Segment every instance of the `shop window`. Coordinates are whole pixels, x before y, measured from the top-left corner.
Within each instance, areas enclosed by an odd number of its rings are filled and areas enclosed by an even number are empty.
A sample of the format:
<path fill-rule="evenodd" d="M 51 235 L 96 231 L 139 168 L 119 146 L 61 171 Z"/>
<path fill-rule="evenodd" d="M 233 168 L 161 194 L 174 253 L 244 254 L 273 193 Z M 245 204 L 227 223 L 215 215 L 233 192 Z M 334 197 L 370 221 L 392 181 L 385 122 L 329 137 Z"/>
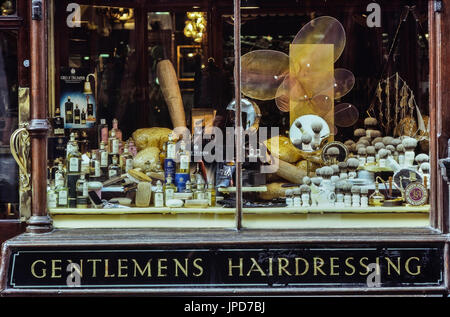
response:
<path fill-rule="evenodd" d="M 18 126 L 18 80 L 17 57 L 17 31 L 0 31 L 0 163 L 0 219 L 18 218 L 19 214 L 19 189 L 18 180 L 19 178 L 17 166 L 11 154 L 10 143 L 10 139 L 11 135 Z"/>
<path fill-rule="evenodd" d="M 56 226 L 132 226 L 233 227 L 236 210 L 243 213 L 243 226 L 254 228 L 357 227 L 415 227 L 429 225 L 430 201 L 428 26 L 427 1 L 417 1 L 407 5 L 401 1 L 373 3 L 335 1 L 306 4 L 291 1 L 264 3 L 241 7 L 241 99 L 243 146 L 235 151 L 236 109 L 234 79 L 234 20 L 231 7 L 219 7 L 216 15 L 206 8 L 181 8 L 122 7 L 83 5 L 61 1 L 56 3 L 55 17 L 56 102 L 51 109 L 53 128 L 49 149 L 49 209 Z M 235 194 L 242 192 L 242 207 Z M 159 202 L 160 192 L 166 195 Z"/>

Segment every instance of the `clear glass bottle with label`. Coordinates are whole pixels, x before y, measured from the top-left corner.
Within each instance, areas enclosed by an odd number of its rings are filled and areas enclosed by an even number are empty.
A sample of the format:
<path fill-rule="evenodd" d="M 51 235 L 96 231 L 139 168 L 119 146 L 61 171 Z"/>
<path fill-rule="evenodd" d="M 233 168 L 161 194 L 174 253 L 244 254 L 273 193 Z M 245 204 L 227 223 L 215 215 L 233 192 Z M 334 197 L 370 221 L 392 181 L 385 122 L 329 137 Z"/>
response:
<path fill-rule="evenodd" d="M 52 208 L 56 208 L 58 203 L 58 196 L 56 192 L 55 187 L 54 185 L 51 185 L 50 188 L 47 193 L 47 205 L 49 209 Z"/>
<path fill-rule="evenodd" d="M 215 207 L 216 205 L 216 191 L 214 186 L 212 182 L 210 181 L 208 184 L 207 194 L 208 204 L 211 207 Z"/>
<path fill-rule="evenodd" d="M 174 198 L 174 194 L 176 191 L 176 186 L 173 184 L 171 176 L 168 176 L 166 182 L 165 186 L 164 184 L 164 190 L 165 202 L 167 205 L 167 201 Z"/>
<path fill-rule="evenodd" d="M 118 121 L 115 117 L 112 122 L 112 128 L 109 133 L 111 137 L 113 130 L 115 134 L 115 135 L 118 140 L 122 141 L 122 132 L 118 127 Z"/>
<path fill-rule="evenodd" d="M 67 174 L 79 174 L 81 171 L 81 155 L 78 149 L 78 145 L 75 139 L 75 134 L 71 133 L 70 140 L 67 149 Z"/>
<path fill-rule="evenodd" d="M 60 208 L 67 208 L 68 206 L 68 188 L 64 185 L 65 186 L 60 186 L 56 188 L 56 193 L 58 197 L 57 200 L 57 207 Z"/>
<path fill-rule="evenodd" d="M 106 142 L 105 144 L 102 140 L 100 144 L 100 148 L 98 151 L 98 155 L 100 162 L 100 166 L 102 175 L 107 175 L 109 162 L 108 157 L 109 159 L 109 154 L 107 150 L 106 149 Z"/>
<path fill-rule="evenodd" d="M 194 199 L 202 200 L 206 199 L 205 190 L 205 185 L 203 180 L 199 178 L 197 182 L 196 191 L 195 189 L 194 195 Z"/>
<path fill-rule="evenodd" d="M 108 177 L 111 178 L 117 176 L 118 176 L 121 174 L 120 169 L 120 167 L 118 163 L 118 157 L 117 155 L 113 155 L 112 158 L 112 163 L 109 165 L 108 170 Z"/>
<path fill-rule="evenodd" d="M 126 145 L 124 148 L 124 152 L 121 154 L 120 159 L 120 166 L 123 173 L 126 173 L 133 168 L 133 158 L 129 152 L 128 148 Z"/>
<path fill-rule="evenodd" d="M 108 140 L 108 151 L 110 155 L 118 155 L 119 153 L 119 147 L 120 145 L 119 140 L 116 136 L 116 134 L 115 130 L 111 130 L 111 132 L 110 136 Z"/>
<path fill-rule="evenodd" d="M 168 141 L 166 147 L 166 158 L 171 159 L 175 159 L 176 157 L 176 144 L 174 140 L 174 136 L 171 132 L 168 136 Z"/>
<path fill-rule="evenodd" d="M 162 184 L 160 180 L 157 181 L 156 189 L 154 193 L 153 202 L 154 200 L 154 207 L 164 207 L 164 197 L 163 188 Z"/>
<path fill-rule="evenodd" d="M 96 180 L 100 180 L 102 175 L 100 161 L 98 153 L 98 151 L 92 151 L 92 157 L 90 161 L 90 168 L 89 179 L 93 181 Z"/>
<path fill-rule="evenodd" d="M 190 170 L 190 154 L 186 149 L 186 145 L 184 141 L 181 141 L 180 146 L 179 157 L 179 161 L 177 165 L 177 173 L 182 174 L 189 174 Z"/>
<path fill-rule="evenodd" d="M 65 174 L 65 173 L 62 162 L 61 164 L 60 162 L 58 165 L 58 168 L 55 173 L 55 186 L 56 188 L 60 187 L 64 187 L 66 183 Z"/>

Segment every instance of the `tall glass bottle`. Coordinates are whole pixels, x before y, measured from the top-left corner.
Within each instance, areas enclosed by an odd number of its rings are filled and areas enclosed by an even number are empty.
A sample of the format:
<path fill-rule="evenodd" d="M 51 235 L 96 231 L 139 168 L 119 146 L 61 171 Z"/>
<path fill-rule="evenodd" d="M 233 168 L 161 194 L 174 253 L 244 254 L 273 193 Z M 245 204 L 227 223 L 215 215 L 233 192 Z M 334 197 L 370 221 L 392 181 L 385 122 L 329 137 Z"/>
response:
<path fill-rule="evenodd" d="M 56 188 L 60 187 L 64 187 L 66 182 L 65 178 L 65 174 L 62 163 L 58 163 L 58 168 L 55 173 L 55 186 Z"/>
<path fill-rule="evenodd" d="M 121 141 L 122 141 L 122 133 L 120 129 L 118 127 L 118 121 L 117 119 L 113 119 L 112 124 L 112 128 L 110 132 L 109 132 L 111 137 L 111 135 L 114 130 L 116 138 Z"/>
<path fill-rule="evenodd" d="M 154 200 L 154 207 L 164 207 L 164 197 L 163 188 L 162 184 L 160 180 L 157 181 L 156 189 L 154 193 L 153 202 Z"/>
<path fill-rule="evenodd" d="M 71 124 L 73 123 L 73 102 L 71 102 L 71 98 L 72 97 L 68 96 L 67 101 L 64 105 L 65 107 L 65 122 Z"/>
<path fill-rule="evenodd" d="M 105 176 L 107 175 L 108 171 L 109 160 L 108 162 L 109 155 L 108 151 L 106 149 L 106 145 L 102 140 L 100 144 L 100 149 L 98 150 L 98 154 L 100 162 L 101 174 Z"/>
<path fill-rule="evenodd" d="M 120 166 L 123 173 L 127 173 L 129 170 L 133 168 L 133 158 L 129 152 L 128 147 L 126 146 L 124 147 L 124 151 L 120 156 Z"/>
<path fill-rule="evenodd" d="M 100 162 L 98 151 L 92 151 L 92 157 L 90 161 L 90 170 L 89 179 L 92 181 L 100 181 L 102 176 Z"/>
<path fill-rule="evenodd" d="M 100 123 L 97 127 L 98 139 L 98 143 L 100 147 L 100 143 L 103 142 L 106 144 L 108 143 L 108 139 L 109 135 L 108 130 L 108 126 L 106 123 L 106 119 L 100 119 Z"/>
<path fill-rule="evenodd" d="M 76 141 L 75 140 L 75 134 L 72 133 L 70 139 L 70 146 L 68 143 L 67 152 L 67 174 L 79 174 L 81 170 L 81 155 L 78 149 L 78 145 Z"/>
<path fill-rule="evenodd" d="M 108 140 L 108 151 L 110 155 L 118 155 L 119 153 L 119 140 L 116 136 L 116 132 L 113 130 L 111 130 L 111 132 L 110 136 Z"/>
<path fill-rule="evenodd" d="M 78 106 L 78 104 L 76 104 L 75 107 L 74 112 L 73 110 L 74 115 L 74 119 L 73 123 L 76 124 L 80 124 L 81 122 L 81 115 L 80 110 Z"/>
<path fill-rule="evenodd" d="M 190 173 L 190 154 L 186 149 L 186 145 L 184 141 L 182 140 L 180 144 L 179 159 L 179 161 L 177 165 L 177 173 L 188 174 Z"/>
<path fill-rule="evenodd" d="M 81 116 L 80 114 L 81 119 L 81 121 L 80 119 L 82 125 L 85 125 L 86 123 L 86 113 L 84 108 L 81 112 Z"/>
<path fill-rule="evenodd" d="M 120 169 L 120 167 L 118 163 L 118 157 L 117 155 L 113 155 L 112 158 L 112 163 L 109 165 L 108 170 L 108 177 L 111 178 L 117 176 L 118 176 L 121 174 Z"/>
<path fill-rule="evenodd" d="M 173 199 L 174 194 L 176 191 L 176 186 L 173 184 L 171 176 L 167 176 L 166 185 L 165 183 L 164 188 L 165 203 L 167 206 L 167 201 L 171 199 Z"/>

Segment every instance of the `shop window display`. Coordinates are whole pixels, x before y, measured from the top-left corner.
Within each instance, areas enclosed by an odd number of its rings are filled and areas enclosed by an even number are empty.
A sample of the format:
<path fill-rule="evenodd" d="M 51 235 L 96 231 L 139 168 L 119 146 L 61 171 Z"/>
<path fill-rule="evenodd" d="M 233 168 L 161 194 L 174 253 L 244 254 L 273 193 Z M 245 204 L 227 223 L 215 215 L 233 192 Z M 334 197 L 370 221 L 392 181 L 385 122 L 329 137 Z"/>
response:
<path fill-rule="evenodd" d="M 359 217 L 370 214 L 388 219 L 390 214 L 420 214 L 424 220 L 429 212 L 430 169 L 428 106 L 428 46 L 426 1 L 407 7 L 400 3 L 380 4 L 381 24 L 370 25 L 371 18 L 366 5 L 307 8 L 288 14 L 281 8 L 271 15 L 264 6 L 250 11 L 242 10 L 241 41 L 241 87 L 240 106 L 242 113 L 243 157 L 237 157 L 234 149 L 236 104 L 234 96 L 233 75 L 234 60 L 209 56 L 209 24 L 222 23 L 223 57 L 233 38 L 230 28 L 233 22 L 225 12 L 217 22 L 204 11 L 166 12 L 150 11 L 143 15 L 133 8 L 80 5 L 80 27 L 63 26 L 65 36 L 58 35 L 56 101 L 53 113 L 53 134 L 50 139 L 48 186 L 48 209 L 56 215 L 71 210 L 119 212 L 202 213 L 213 215 L 232 214 L 242 206 L 236 206 L 236 191 L 239 187 L 243 193 L 244 226 L 270 227 L 266 217 L 296 221 L 294 227 L 315 226 L 307 221 L 310 215 L 328 227 L 327 217 L 331 214 L 340 221 L 350 214 Z M 236 178 L 236 166 L 242 165 L 241 185 Z M 146 21 L 146 31 L 140 29 L 142 16 Z"/>

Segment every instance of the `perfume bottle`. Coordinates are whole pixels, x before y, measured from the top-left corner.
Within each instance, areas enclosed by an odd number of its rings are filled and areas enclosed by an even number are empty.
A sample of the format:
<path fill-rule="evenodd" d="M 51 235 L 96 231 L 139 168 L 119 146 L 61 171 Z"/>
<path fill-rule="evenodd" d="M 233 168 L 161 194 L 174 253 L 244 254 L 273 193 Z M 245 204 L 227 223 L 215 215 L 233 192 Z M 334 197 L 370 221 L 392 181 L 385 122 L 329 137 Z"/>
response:
<path fill-rule="evenodd" d="M 369 197 L 369 205 L 372 206 L 382 206 L 384 202 L 385 198 L 385 197 L 379 190 L 379 184 L 377 179 L 375 182 L 375 190 Z"/>
<path fill-rule="evenodd" d="M 102 175 L 107 175 L 109 162 L 108 159 L 108 152 L 106 149 L 106 145 L 102 140 L 100 144 L 100 150 L 99 148 L 98 153 L 100 161 L 100 166 Z"/>
<path fill-rule="evenodd" d="M 115 136 L 118 140 L 122 141 L 122 133 L 120 129 L 118 127 L 118 121 L 117 119 L 113 119 L 112 124 L 112 128 L 110 132 L 109 132 L 111 137 L 113 131 L 115 132 Z"/>
<path fill-rule="evenodd" d="M 176 191 L 176 187 L 172 182 L 172 177 L 169 176 L 166 181 L 166 185 L 165 183 L 164 188 L 165 203 L 167 206 L 167 201 L 171 199 L 173 199 L 174 194 Z"/>
<path fill-rule="evenodd" d="M 208 204 L 210 207 L 214 207 L 216 204 L 216 192 L 213 183 L 210 181 L 208 184 L 207 194 Z"/>
<path fill-rule="evenodd" d="M 78 149 L 78 145 L 76 141 L 75 140 L 75 134 L 73 133 L 72 132 L 69 143 L 67 147 L 67 173 L 70 174 L 79 174 L 81 170 L 81 155 Z"/>
<path fill-rule="evenodd" d="M 69 124 L 72 124 L 73 122 L 73 103 L 71 102 L 71 98 L 72 97 L 68 96 L 68 99 L 66 103 L 64 104 L 65 108 L 65 122 Z"/>
<path fill-rule="evenodd" d="M 104 142 L 106 145 L 108 142 L 108 134 L 109 136 L 108 130 L 108 126 L 106 123 L 106 119 L 100 119 L 100 123 L 97 127 L 98 139 L 98 144 L 100 145 L 101 142 Z"/>
<path fill-rule="evenodd" d="M 186 150 L 186 146 L 184 141 L 181 141 L 180 146 L 179 158 L 179 162 L 177 166 L 177 173 L 182 174 L 188 174 L 190 171 L 190 153 Z"/>
<path fill-rule="evenodd" d="M 156 189 L 154 193 L 154 200 L 153 198 L 154 203 L 154 207 L 164 207 L 164 196 L 162 184 L 160 180 L 157 181 Z"/>
<path fill-rule="evenodd" d="M 76 124 L 80 124 L 81 122 L 81 115 L 80 110 L 78 106 L 78 104 L 75 105 L 74 114 L 74 119 L 73 123 Z"/>
<path fill-rule="evenodd" d="M 86 113 L 84 109 L 83 109 L 81 113 L 81 124 L 84 125 L 86 124 Z"/>
<path fill-rule="evenodd" d="M 51 185 L 50 188 L 47 193 L 47 204 L 48 208 L 56 208 L 57 206 L 57 202 L 58 196 L 55 190 L 55 186 L 53 185 Z"/>

